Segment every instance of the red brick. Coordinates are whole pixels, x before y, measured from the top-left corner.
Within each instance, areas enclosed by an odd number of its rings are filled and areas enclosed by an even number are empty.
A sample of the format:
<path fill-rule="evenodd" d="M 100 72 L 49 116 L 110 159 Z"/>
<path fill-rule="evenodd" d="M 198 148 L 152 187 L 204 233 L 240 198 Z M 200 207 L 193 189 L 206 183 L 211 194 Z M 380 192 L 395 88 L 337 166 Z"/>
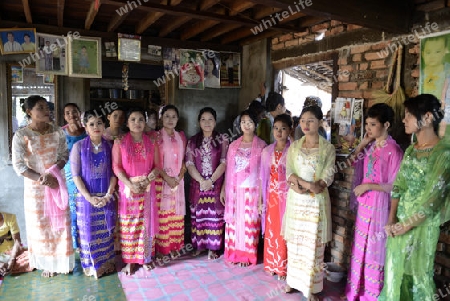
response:
<path fill-rule="evenodd" d="M 367 63 L 363 63 L 359 64 L 359 70 L 364 71 L 368 69 L 368 65 L 370 64 Z"/>
<path fill-rule="evenodd" d="M 340 33 L 344 32 L 344 26 L 342 25 L 338 25 L 340 26 L 337 26 L 331 29 L 330 32 L 331 35 L 336 35 Z"/>
<path fill-rule="evenodd" d="M 448 268 L 450 268 L 450 257 L 445 255 L 441 253 L 437 253 L 435 258 L 435 262 L 444 266 Z M 335 236 L 337 236 L 336 234 Z"/>
<path fill-rule="evenodd" d="M 302 32 L 298 32 L 294 33 L 294 38 L 301 38 L 307 36 L 309 34 L 309 30 L 307 29 L 306 31 Z"/>
<path fill-rule="evenodd" d="M 364 90 L 368 88 L 368 82 L 363 82 L 363 83 L 359 85 L 359 89 L 362 90 Z"/>
<path fill-rule="evenodd" d="M 384 87 L 385 83 L 386 82 L 380 81 L 375 81 L 377 82 L 372 82 L 372 89 L 382 89 Z"/>
<path fill-rule="evenodd" d="M 346 71 L 351 72 L 354 70 L 352 66 L 350 65 L 342 65 L 341 67 L 340 65 L 339 72 L 341 72 L 342 73 Z"/>
<path fill-rule="evenodd" d="M 359 45 L 357 46 L 352 46 L 350 47 L 352 55 L 353 54 L 357 53 L 361 53 L 365 52 L 370 49 L 371 46 L 369 45 Z"/>
<path fill-rule="evenodd" d="M 385 70 L 380 70 L 376 71 L 376 78 L 380 79 L 381 78 L 387 78 L 388 74 L 388 70 L 387 69 Z"/>
<path fill-rule="evenodd" d="M 343 226 L 345 225 L 345 220 L 341 217 L 333 215 L 332 219 L 333 223 L 337 223 L 335 224 Z"/>
<path fill-rule="evenodd" d="M 382 53 L 378 52 L 367 52 L 369 53 L 365 53 L 364 56 L 366 60 L 370 61 L 382 59 L 384 58 Z"/>
<path fill-rule="evenodd" d="M 334 27 L 338 25 L 340 25 L 343 23 L 341 21 L 333 20 L 331 20 L 331 27 Z"/>
<path fill-rule="evenodd" d="M 389 43 L 387 42 L 382 42 L 375 44 L 371 46 L 371 50 L 378 50 L 376 51 L 384 49 L 387 47 L 388 47 Z"/>
<path fill-rule="evenodd" d="M 414 78 L 418 78 L 420 75 L 420 70 L 417 68 L 411 71 L 411 76 Z"/>
<path fill-rule="evenodd" d="M 285 47 L 284 42 L 280 43 L 277 44 L 272 46 L 272 50 L 277 50 L 284 49 Z"/>
<path fill-rule="evenodd" d="M 348 60 L 347 57 L 340 57 L 338 60 L 338 64 L 339 66 L 343 65 L 347 65 L 348 64 Z"/>
<path fill-rule="evenodd" d="M 362 28 L 364 27 L 359 25 L 353 24 L 348 24 L 347 27 L 347 31 L 349 31 Z"/>
<path fill-rule="evenodd" d="M 346 228 L 341 226 L 336 226 L 335 230 L 336 234 L 342 235 L 344 238 L 346 233 Z"/>
<path fill-rule="evenodd" d="M 387 68 L 387 67 L 384 60 L 378 60 L 374 61 L 371 61 L 370 66 L 371 69 L 378 69 Z"/>
<path fill-rule="evenodd" d="M 357 87 L 357 83 L 355 82 L 348 82 L 346 83 L 339 83 L 339 90 L 355 90 Z"/>
<path fill-rule="evenodd" d="M 439 242 L 443 242 L 447 244 L 450 244 L 450 235 L 448 234 L 442 233 L 442 231 L 439 238 Z"/>
<path fill-rule="evenodd" d="M 352 60 L 355 62 L 357 62 L 361 61 L 362 57 L 362 54 L 355 54 L 352 56 Z"/>
<path fill-rule="evenodd" d="M 291 34 L 286 34 L 279 37 L 279 42 L 283 42 L 286 41 L 291 40 L 293 39 L 293 35 Z"/>
<path fill-rule="evenodd" d="M 363 96 L 363 92 L 361 91 L 339 91 L 339 97 L 356 98 L 362 98 Z"/>
<path fill-rule="evenodd" d="M 286 48 L 296 46 L 300 45 L 299 44 L 299 39 L 292 39 L 294 40 L 286 41 L 285 44 Z"/>
<path fill-rule="evenodd" d="M 312 26 L 311 31 L 313 32 L 317 32 L 322 30 L 326 30 L 330 27 L 330 23 L 329 22 L 326 22 Z"/>
<path fill-rule="evenodd" d="M 275 45 L 279 43 L 279 39 L 277 38 L 273 38 L 272 41 L 272 45 Z"/>
<path fill-rule="evenodd" d="M 372 91 L 365 90 L 364 92 L 363 90 L 363 98 L 373 98 Z"/>

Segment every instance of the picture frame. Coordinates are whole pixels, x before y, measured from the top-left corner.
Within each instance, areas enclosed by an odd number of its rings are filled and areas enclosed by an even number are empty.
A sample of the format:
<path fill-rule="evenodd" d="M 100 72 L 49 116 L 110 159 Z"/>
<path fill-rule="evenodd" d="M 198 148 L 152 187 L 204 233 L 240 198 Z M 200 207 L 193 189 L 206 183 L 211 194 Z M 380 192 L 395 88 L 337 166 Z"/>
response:
<path fill-rule="evenodd" d="M 141 37 L 137 35 L 132 35 L 118 33 L 118 61 L 124 61 L 141 62 Z"/>
<path fill-rule="evenodd" d="M 241 87 L 241 57 L 240 53 L 230 52 L 220 52 L 221 63 L 220 72 L 221 75 L 220 80 L 220 84 L 221 88 L 237 88 Z"/>
<path fill-rule="evenodd" d="M 179 80 L 179 89 L 187 89 L 204 90 L 204 60 L 202 51 L 184 49 L 180 49 L 180 54 Z"/>
<path fill-rule="evenodd" d="M 68 42 L 69 38 L 61 36 L 41 33 L 36 33 L 36 48 L 35 59 L 36 73 L 45 74 L 68 75 Z"/>
<path fill-rule="evenodd" d="M 11 66 L 11 83 L 23 83 L 23 67 L 21 66 Z"/>
<path fill-rule="evenodd" d="M 97 78 L 102 78 L 102 43 L 101 38 L 91 37 L 80 37 L 78 38 L 69 40 L 68 58 L 69 72 L 69 77 Z"/>
<path fill-rule="evenodd" d="M 205 62 L 204 75 L 204 82 L 205 88 L 221 88 L 220 79 L 220 69 L 221 63 L 220 56 L 220 52 L 215 52 L 211 50 L 203 50 L 203 54 Z"/>
<path fill-rule="evenodd" d="M 0 28 L 0 53 L 4 55 L 12 54 L 31 53 L 36 52 L 36 28 Z"/>
<path fill-rule="evenodd" d="M 53 74 L 43 74 L 43 84 L 50 85 L 48 84 L 53 85 L 55 80 L 55 75 Z"/>

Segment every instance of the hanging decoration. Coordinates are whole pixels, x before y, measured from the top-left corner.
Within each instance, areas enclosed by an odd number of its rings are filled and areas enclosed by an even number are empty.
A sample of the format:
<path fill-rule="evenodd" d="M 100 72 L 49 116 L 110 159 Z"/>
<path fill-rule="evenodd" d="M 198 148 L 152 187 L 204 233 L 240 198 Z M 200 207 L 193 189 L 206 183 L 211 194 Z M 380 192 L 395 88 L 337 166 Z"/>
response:
<path fill-rule="evenodd" d="M 123 90 L 126 91 L 127 91 L 129 87 L 128 82 L 128 75 L 129 65 L 128 63 L 124 63 L 123 65 L 122 72 L 122 76 Z"/>

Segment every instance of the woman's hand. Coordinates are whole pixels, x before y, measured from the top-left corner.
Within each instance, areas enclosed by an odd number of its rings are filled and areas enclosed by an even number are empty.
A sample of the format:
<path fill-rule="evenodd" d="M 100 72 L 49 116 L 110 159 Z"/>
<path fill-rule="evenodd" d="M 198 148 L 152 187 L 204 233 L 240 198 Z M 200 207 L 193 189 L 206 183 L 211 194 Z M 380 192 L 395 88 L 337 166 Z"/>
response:
<path fill-rule="evenodd" d="M 149 174 L 147 177 L 147 178 L 150 182 L 156 179 L 156 178 L 160 173 L 158 169 L 153 169 Z"/>
<path fill-rule="evenodd" d="M 105 201 L 104 197 L 93 196 L 89 196 L 87 199 L 87 201 L 93 205 L 94 207 L 99 208 L 100 208 L 106 205 L 106 201 Z"/>
<path fill-rule="evenodd" d="M 310 188 L 309 190 L 314 193 L 317 194 L 322 193 L 324 189 L 323 184 L 321 184 L 321 180 L 314 182 L 311 183 Z"/>
<path fill-rule="evenodd" d="M 57 188 L 59 184 L 57 180 L 53 175 L 47 173 L 43 175 L 39 178 L 39 181 L 42 186 L 43 185 L 47 186 L 52 189 L 53 189 Z"/>
<path fill-rule="evenodd" d="M 139 184 L 140 183 L 132 183 L 132 182 L 128 185 L 127 185 L 131 192 L 137 194 L 139 194 L 141 190 L 141 188 Z"/>
<path fill-rule="evenodd" d="M 393 225 L 392 224 L 391 229 L 393 236 L 398 236 L 403 235 L 410 231 L 413 227 L 409 225 L 402 223 L 397 223 Z"/>
<path fill-rule="evenodd" d="M 150 183 L 151 182 L 147 179 L 149 178 L 146 178 L 142 180 L 143 181 L 138 182 L 140 190 L 140 193 L 144 193 L 147 189 L 147 188 Z"/>
<path fill-rule="evenodd" d="M 361 185 L 356 186 L 354 190 L 353 189 L 354 194 L 358 197 L 362 195 L 369 190 L 369 185 L 365 184 L 361 184 Z"/>
<path fill-rule="evenodd" d="M 220 198 L 220 202 L 221 202 L 224 207 L 225 205 L 225 190 L 223 189 L 221 189 Z"/>
<path fill-rule="evenodd" d="M 11 272 L 13 267 L 15 263 L 15 258 L 11 258 L 8 262 L 9 263 L 0 263 L 0 276 L 6 276 Z"/>
<path fill-rule="evenodd" d="M 363 148 L 368 145 L 368 144 L 374 140 L 374 138 L 369 137 L 368 133 L 367 131 L 364 135 L 364 136 L 360 144 L 361 147 Z"/>
<path fill-rule="evenodd" d="M 169 175 L 166 179 L 166 183 L 170 186 L 169 187 L 173 189 L 178 186 L 179 182 L 178 181 L 175 177 L 171 177 Z"/>
<path fill-rule="evenodd" d="M 212 180 L 210 179 L 203 179 L 200 183 L 200 190 L 203 191 L 208 191 L 212 189 L 213 187 Z"/>

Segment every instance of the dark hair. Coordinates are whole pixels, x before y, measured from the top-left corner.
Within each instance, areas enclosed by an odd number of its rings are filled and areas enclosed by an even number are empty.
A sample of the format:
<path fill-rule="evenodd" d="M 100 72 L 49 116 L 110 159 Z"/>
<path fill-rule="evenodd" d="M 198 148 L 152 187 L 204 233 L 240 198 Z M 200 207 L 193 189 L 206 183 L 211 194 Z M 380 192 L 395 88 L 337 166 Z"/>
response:
<path fill-rule="evenodd" d="M 205 107 L 201 109 L 198 115 L 198 121 L 200 121 L 202 115 L 206 112 L 211 113 L 213 116 L 215 121 L 216 119 L 217 121 L 217 116 L 216 112 L 213 108 L 209 107 Z"/>
<path fill-rule="evenodd" d="M 146 113 L 147 113 L 147 118 L 150 118 L 150 116 L 155 115 L 156 119 L 158 119 L 158 113 L 157 111 L 153 109 L 148 109 Z"/>
<path fill-rule="evenodd" d="M 101 114 L 102 115 L 97 114 L 96 110 L 92 110 L 92 109 L 85 112 L 84 111 L 83 120 L 83 124 L 86 125 L 87 125 L 88 121 L 91 117 L 93 117 L 101 119 L 104 124 L 106 124 L 106 120 L 107 122 L 105 115 Z"/>
<path fill-rule="evenodd" d="M 270 92 L 266 101 L 266 110 L 270 112 L 275 111 L 278 105 L 284 105 L 285 103 L 285 101 L 281 94 L 274 92 Z"/>
<path fill-rule="evenodd" d="M 164 106 L 161 111 L 161 117 L 163 116 L 166 111 L 170 110 L 170 109 L 175 111 L 177 115 L 178 119 L 179 117 L 179 112 L 177 108 L 173 105 L 169 104 L 169 105 Z"/>
<path fill-rule="evenodd" d="M 70 106 L 75 107 L 80 113 L 81 111 L 79 107 L 76 103 L 68 103 L 64 105 L 63 110 L 68 107 Z"/>
<path fill-rule="evenodd" d="M 125 123 L 126 125 L 128 122 L 128 120 L 132 113 L 136 113 L 134 112 L 141 113 L 143 116 L 145 120 L 146 118 L 145 110 L 139 107 L 133 107 L 129 109 L 126 114 Z"/>
<path fill-rule="evenodd" d="M 116 107 L 116 108 L 109 111 L 108 112 L 107 116 L 110 116 L 113 112 L 117 111 L 121 111 L 125 113 L 127 112 L 124 110 L 125 109 L 119 106 Z"/>
<path fill-rule="evenodd" d="M 431 37 L 424 39 L 423 48 L 422 52 L 425 48 L 426 43 L 432 41 L 443 41 L 444 43 L 445 48 L 447 45 L 447 39 L 445 38 L 443 38 L 439 36 L 435 37 Z"/>
<path fill-rule="evenodd" d="M 293 123 L 293 127 L 296 128 L 298 126 L 300 118 L 299 116 L 294 116 L 292 117 Z"/>
<path fill-rule="evenodd" d="M 320 107 L 318 106 L 314 105 L 312 106 L 304 107 L 300 115 L 300 118 L 303 117 L 301 116 L 307 112 L 311 112 L 319 121 L 323 119 L 323 113 Z"/>
<path fill-rule="evenodd" d="M 213 59 L 215 58 L 208 57 L 205 61 L 205 66 L 206 66 L 206 62 L 209 60 L 211 60 L 213 64 L 213 69 L 211 73 L 216 77 L 220 76 L 219 75 L 215 60 Z M 206 68 L 205 69 L 205 73 L 207 73 L 206 70 Z"/>
<path fill-rule="evenodd" d="M 440 123 L 444 116 L 444 112 L 441 108 L 441 104 L 439 100 L 435 96 L 431 94 L 421 94 L 417 96 L 407 99 L 404 103 L 405 109 L 414 116 L 417 120 L 419 129 L 421 128 L 420 123 L 424 115 L 428 112 L 432 113 L 433 117 L 433 127 L 435 132 L 438 133 L 439 122 Z"/>
<path fill-rule="evenodd" d="M 249 116 L 255 125 L 255 131 L 258 124 L 257 117 L 258 116 L 255 116 L 254 112 L 253 112 L 249 110 L 245 110 L 243 111 L 242 111 L 240 115 L 240 119 L 238 120 L 242 120 L 242 117 L 245 116 Z"/>
<path fill-rule="evenodd" d="M 81 48 L 81 49 L 85 48 L 83 49 L 87 49 L 86 46 L 83 45 Z"/>
<path fill-rule="evenodd" d="M 32 95 L 25 99 L 24 104 L 23 102 L 22 108 L 23 112 L 27 115 L 27 119 L 31 117 L 27 114 L 27 110 L 32 110 L 36 105 L 39 101 L 43 101 L 47 102 L 46 99 L 39 95 Z"/>
<path fill-rule="evenodd" d="M 392 108 L 388 105 L 384 103 L 377 103 L 368 109 L 367 116 L 368 117 L 376 119 L 381 123 L 383 124 L 387 122 L 389 122 L 391 127 L 392 127 L 394 120 L 394 112 Z"/>
<path fill-rule="evenodd" d="M 250 104 L 248 108 L 248 110 L 253 112 L 257 117 L 258 119 L 260 115 L 266 111 L 266 108 L 257 100 L 253 100 Z"/>
<path fill-rule="evenodd" d="M 23 37 L 28 36 L 30 38 L 31 38 L 29 34 L 27 33 L 26 32 L 23 36 Z"/>
<path fill-rule="evenodd" d="M 292 127 L 293 122 L 291 116 L 287 114 L 279 114 L 281 115 L 277 115 L 274 119 L 274 125 L 277 122 L 281 122 L 288 126 L 289 128 L 293 128 Z"/>
<path fill-rule="evenodd" d="M 10 33 L 14 38 L 14 36 L 13 32 L 9 31 L 8 33 L 7 31 L 7 37 Z"/>

